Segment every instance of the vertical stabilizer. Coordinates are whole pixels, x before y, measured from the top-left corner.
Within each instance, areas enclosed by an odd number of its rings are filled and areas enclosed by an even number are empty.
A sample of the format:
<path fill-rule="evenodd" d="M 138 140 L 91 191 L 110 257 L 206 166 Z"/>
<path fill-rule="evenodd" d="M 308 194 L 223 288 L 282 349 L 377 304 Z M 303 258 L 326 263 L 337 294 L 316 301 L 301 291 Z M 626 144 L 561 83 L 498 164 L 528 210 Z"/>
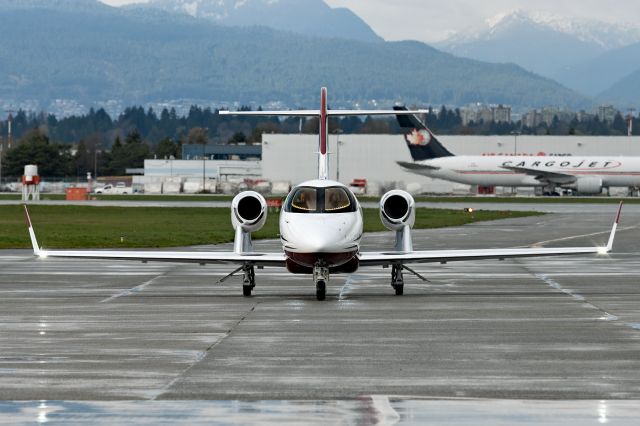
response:
<path fill-rule="evenodd" d="M 323 180 L 327 180 L 329 175 L 328 166 L 328 157 L 327 153 L 328 131 L 327 96 L 327 88 L 322 86 L 320 97 L 319 132 L 319 140 L 318 179 Z"/>
<path fill-rule="evenodd" d="M 404 134 L 404 136 L 411 155 L 414 161 L 418 161 L 450 156 L 454 155 L 443 146 L 423 122 L 418 119 L 415 115 L 396 115 L 400 127 L 412 130 Z M 400 111 L 407 111 L 406 107 L 399 106 L 395 106 L 393 110 Z"/>

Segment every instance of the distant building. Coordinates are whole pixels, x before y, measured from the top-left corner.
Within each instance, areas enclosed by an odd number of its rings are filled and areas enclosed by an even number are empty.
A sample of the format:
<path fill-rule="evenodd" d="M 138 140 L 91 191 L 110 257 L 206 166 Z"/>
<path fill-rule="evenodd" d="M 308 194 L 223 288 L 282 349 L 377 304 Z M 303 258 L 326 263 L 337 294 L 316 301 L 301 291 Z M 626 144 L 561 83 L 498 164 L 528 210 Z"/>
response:
<path fill-rule="evenodd" d="M 595 114 L 587 112 L 583 110 L 580 110 L 576 115 L 577 120 L 580 122 L 588 121 L 592 120 L 595 116 Z"/>
<path fill-rule="evenodd" d="M 538 110 L 531 110 L 523 115 L 523 122 L 524 126 L 531 127 L 536 127 L 540 125 L 544 121 L 542 113 Z"/>
<path fill-rule="evenodd" d="M 511 107 L 502 104 L 498 105 L 470 104 L 469 106 L 461 108 L 461 114 L 462 124 L 465 126 L 472 122 L 478 123 L 482 121 L 486 123 L 497 122 L 502 122 L 511 123 Z"/>
<path fill-rule="evenodd" d="M 556 116 L 559 120 L 569 122 L 575 117 L 575 114 L 569 111 L 556 107 L 548 106 L 538 110 L 532 110 L 523 115 L 523 124 L 528 127 L 536 127 L 544 124 L 551 125 Z"/>
<path fill-rule="evenodd" d="M 260 160 L 262 157 L 262 146 L 259 144 L 254 145 L 248 144 L 243 145 L 237 144 L 209 144 L 205 145 L 195 144 L 184 144 L 182 147 L 182 158 L 186 160 L 202 159 L 203 155 L 210 160 Z"/>
<path fill-rule="evenodd" d="M 503 123 L 511 123 L 511 107 L 501 104 L 492 108 L 493 114 L 493 118 L 494 122 Z"/>
<path fill-rule="evenodd" d="M 607 122 L 613 122 L 615 117 L 618 112 L 619 111 L 609 104 L 604 104 L 599 106 L 597 114 L 600 121 Z"/>

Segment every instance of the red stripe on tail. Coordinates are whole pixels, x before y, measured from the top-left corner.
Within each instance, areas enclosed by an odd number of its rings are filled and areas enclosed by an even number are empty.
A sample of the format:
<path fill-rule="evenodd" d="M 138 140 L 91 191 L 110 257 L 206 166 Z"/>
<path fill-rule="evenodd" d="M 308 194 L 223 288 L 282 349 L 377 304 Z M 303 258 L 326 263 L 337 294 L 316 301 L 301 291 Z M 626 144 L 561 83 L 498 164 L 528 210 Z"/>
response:
<path fill-rule="evenodd" d="M 324 86 L 321 90 L 320 118 L 319 132 L 320 134 L 320 153 L 325 156 L 327 152 L 327 136 L 328 132 L 327 107 L 327 90 Z"/>

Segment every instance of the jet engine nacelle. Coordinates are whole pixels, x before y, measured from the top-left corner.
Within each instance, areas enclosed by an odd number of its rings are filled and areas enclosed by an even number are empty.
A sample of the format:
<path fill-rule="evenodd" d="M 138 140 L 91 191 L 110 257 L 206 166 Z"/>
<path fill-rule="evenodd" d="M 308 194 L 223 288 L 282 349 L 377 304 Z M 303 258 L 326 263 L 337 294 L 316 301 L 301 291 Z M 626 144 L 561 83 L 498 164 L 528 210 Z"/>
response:
<path fill-rule="evenodd" d="M 575 183 L 575 187 L 578 193 L 583 194 L 600 194 L 602 191 L 602 179 L 594 177 L 587 177 L 583 178 L 579 178 Z"/>
<path fill-rule="evenodd" d="M 415 220 L 415 202 L 413 198 L 408 192 L 400 190 L 392 190 L 383 195 L 380 201 L 380 217 L 383 224 L 387 229 L 394 231 L 400 231 L 406 226 L 413 227 Z"/>
<path fill-rule="evenodd" d="M 266 201 L 262 195 L 253 191 L 244 191 L 235 196 L 231 205 L 231 216 L 233 228 L 241 227 L 244 232 L 253 232 L 257 231 L 263 227 L 267 218 L 267 205 Z"/>

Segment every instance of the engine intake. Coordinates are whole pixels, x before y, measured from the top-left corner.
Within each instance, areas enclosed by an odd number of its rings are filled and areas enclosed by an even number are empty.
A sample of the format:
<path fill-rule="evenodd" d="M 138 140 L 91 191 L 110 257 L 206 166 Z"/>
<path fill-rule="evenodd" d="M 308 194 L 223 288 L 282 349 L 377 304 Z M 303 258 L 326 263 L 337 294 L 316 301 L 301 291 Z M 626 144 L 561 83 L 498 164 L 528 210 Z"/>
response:
<path fill-rule="evenodd" d="M 232 201 L 231 210 L 231 217 L 234 230 L 239 227 L 246 232 L 253 232 L 257 231 L 263 227 L 267 218 L 267 205 L 266 201 L 262 195 L 253 191 L 244 191 L 235 196 Z"/>
<path fill-rule="evenodd" d="M 392 190 L 383 195 L 380 201 L 380 217 L 383 224 L 387 229 L 394 231 L 400 231 L 406 226 L 413 227 L 415 220 L 415 202 L 412 196 L 405 191 L 399 190 Z"/>

